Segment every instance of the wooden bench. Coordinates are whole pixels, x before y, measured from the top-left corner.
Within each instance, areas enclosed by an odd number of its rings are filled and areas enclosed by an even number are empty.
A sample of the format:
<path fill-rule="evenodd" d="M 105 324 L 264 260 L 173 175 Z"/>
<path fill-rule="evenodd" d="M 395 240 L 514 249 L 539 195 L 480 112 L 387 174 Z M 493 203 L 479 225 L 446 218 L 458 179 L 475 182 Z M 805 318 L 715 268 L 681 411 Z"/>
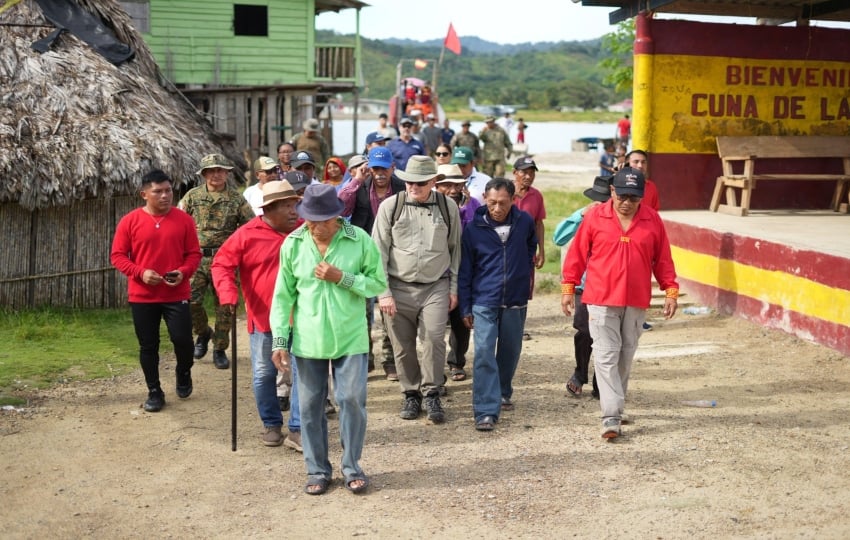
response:
<path fill-rule="evenodd" d="M 756 188 L 757 182 L 775 180 L 836 181 L 836 185 L 830 206 L 834 211 L 846 211 L 848 204 L 842 204 L 843 194 L 850 181 L 850 136 L 717 136 L 718 154 L 722 161 L 723 175 L 717 178 L 709 210 L 742 216 L 746 216 L 749 212 L 752 190 Z M 843 174 L 785 174 L 755 173 L 755 160 L 768 158 L 774 159 L 801 158 L 843 159 Z M 738 173 L 734 172 L 733 165 L 743 161 L 743 171 Z M 737 202 L 735 189 L 741 189 L 740 206 Z M 719 204 L 725 190 L 726 204 Z"/>

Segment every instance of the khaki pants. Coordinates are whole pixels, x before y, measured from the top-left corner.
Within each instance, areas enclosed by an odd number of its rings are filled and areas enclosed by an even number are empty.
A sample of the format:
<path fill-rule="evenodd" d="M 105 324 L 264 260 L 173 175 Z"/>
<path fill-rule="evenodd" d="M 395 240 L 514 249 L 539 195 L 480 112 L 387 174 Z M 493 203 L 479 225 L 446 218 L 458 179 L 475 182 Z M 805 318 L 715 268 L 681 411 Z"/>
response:
<path fill-rule="evenodd" d="M 405 282 L 389 277 L 389 287 L 395 301 L 397 312 L 393 317 L 387 317 L 387 327 L 395 356 L 395 364 L 402 390 L 406 394 L 419 394 L 425 396 L 437 392 L 439 385 L 443 383 L 443 376 L 446 354 L 445 332 L 449 305 L 449 279 L 442 279 L 430 284 L 417 284 Z M 421 357 L 417 354 L 417 339 L 420 323 L 423 329 L 423 353 Z"/>
<path fill-rule="evenodd" d="M 594 367 L 599 389 L 603 421 L 611 417 L 619 419 L 624 410 L 626 395 L 632 362 L 635 354 L 645 318 L 646 310 L 632 307 L 616 307 L 588 305 L 589 329 L 593 342 Z"/>

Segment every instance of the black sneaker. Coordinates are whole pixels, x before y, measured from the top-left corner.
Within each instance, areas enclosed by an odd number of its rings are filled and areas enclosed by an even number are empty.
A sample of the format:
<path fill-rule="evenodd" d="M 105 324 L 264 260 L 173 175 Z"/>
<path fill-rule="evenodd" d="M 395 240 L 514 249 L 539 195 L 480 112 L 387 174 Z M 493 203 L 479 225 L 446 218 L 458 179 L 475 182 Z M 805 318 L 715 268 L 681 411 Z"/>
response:
<path fill-rule="evenodd" d="M 225 350 L 213 350 L 213 362 L 216 368 L 221 369 L 228 369 L 230 365 Z"/>
<path fill-rule="evenodd" d="M 421 411 L 421 399 L 417 396 L 409 395 L 405 397 L 404 405 L 400 415 L 401 419 L 412 420 L 418 418 Z"/>
<path fill-rule="evenodd" d="M 203 334 L 199 334 L 197 338 L 195 343 L 193 355 L 195 359 L 201 359 L 207 354 L 208 350 L 208 344 L 211 338 L 212 332 L 210 328 Z"/>
<path fill-rule="evenodd" d="M 176 379 L 176 393 L 179 398 L 183 399 L 187 398 L 192 394 L 193 386 L 191 375 L 191 371 L 187 371 L 183 373 L 177 372 Z"/>
<path fill-rule="evenodd" d="M 290 410 L 290 397 L 288 396 L 279 396 L 278 399 L 280 411 L 285 412 Z"/>
<path fill-rule="evenodd" d="M 441 404 L 439 394 L 434 395 L 430 395 L 425 398 L 425 406 L 427 413 L 427 418 L 431 423 L 437 424 L 445 422 L 445 414 Z"/>
<path fill-rule="evenodd" d="M 159 412 L 164 407 L 165 403 L 164 392 L 158 388 L 153 390 L 149 390 L 149 395 L 143 406 L 144 410 L 148 412 Z"/>

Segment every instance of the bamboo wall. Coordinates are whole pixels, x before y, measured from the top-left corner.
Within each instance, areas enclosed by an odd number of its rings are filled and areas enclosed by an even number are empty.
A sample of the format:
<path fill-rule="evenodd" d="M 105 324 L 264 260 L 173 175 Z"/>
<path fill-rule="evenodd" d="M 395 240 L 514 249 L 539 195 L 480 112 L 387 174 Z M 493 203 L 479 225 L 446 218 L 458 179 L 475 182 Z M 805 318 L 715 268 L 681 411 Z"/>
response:
<path fill-rule="evenodd" d="M 138 197 L 116 197 L 107 200 L 99 199 L 76 201 L 70 206 L 29 211 L 14 203 L 0 203 L 0 305 L 17 309 L 45 306 L 62 306 L 82 308 L 102 308 L 123 306 L 127 304 L 126 278 L 110 265 L 109 254 L 116 225 L 122 216 L 142 203 Z"/>

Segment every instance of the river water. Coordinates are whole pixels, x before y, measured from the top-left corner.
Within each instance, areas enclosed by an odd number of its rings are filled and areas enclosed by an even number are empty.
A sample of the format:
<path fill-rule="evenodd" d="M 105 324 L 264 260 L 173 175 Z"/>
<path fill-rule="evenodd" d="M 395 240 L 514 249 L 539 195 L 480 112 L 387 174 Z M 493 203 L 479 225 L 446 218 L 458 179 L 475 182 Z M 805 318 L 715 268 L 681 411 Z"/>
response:
<path fill-rule="evenodd" d="M 558 152 L 570 152 L 572 140 L 588 137 L 613 138 L 616 130 L 616 124 L 612 123 L 550 122 L 539 123 L 529 123 L 525 133 L 525 138 L 529 148 L 529 153 Z M 358 144 L 353 145 L 353 121 L 349 119 L 334 119 L 334 136 L 333 147 L 336 154 L 345 154 L 362 151 L 367 134 L 376 129 L 377 121 L 373 119 L 359 120 L 357 124 L 357 134 Z M 470 130 L 477 134 L 485 124 L 481 122 L 472 122 Z M 450 121 L 450 127 L 456 131 L 460 132 L 462 120 Z M 511 132 L 511 141 L 516 142 L 516 129 Z"/>

